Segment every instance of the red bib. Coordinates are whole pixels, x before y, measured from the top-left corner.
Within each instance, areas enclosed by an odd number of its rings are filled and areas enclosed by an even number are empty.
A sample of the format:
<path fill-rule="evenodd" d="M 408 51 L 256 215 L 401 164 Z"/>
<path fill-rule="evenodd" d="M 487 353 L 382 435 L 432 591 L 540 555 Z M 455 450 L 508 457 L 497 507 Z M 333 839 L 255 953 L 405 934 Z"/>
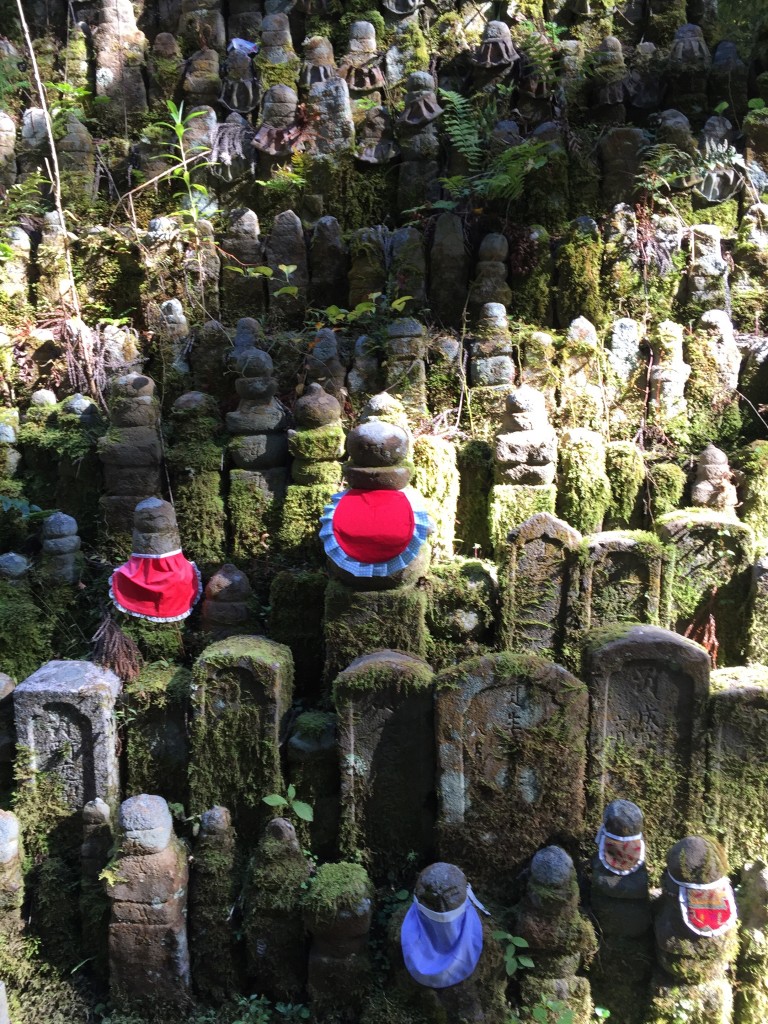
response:
<path fill-rule="evenodd" d="M 332 524 L 334 537 L 346 555 L 360 562 L 367 563 L 386 562 L 404 552 L 413 538 L 415 522 L 414 513 L 411 503 L 402 491 L 349 489 L 340 499 L 334 511 Z"/>
<path fill-rule="evenodd" d="M 177 621 L 188 617 L 203 590 L 198 568 L 179 551 L 157 556 L 131 555 L 129 561 L 114 571 L 110 583 L 110 595 L 116 607 L 127 614 L 155 621 Z"/>

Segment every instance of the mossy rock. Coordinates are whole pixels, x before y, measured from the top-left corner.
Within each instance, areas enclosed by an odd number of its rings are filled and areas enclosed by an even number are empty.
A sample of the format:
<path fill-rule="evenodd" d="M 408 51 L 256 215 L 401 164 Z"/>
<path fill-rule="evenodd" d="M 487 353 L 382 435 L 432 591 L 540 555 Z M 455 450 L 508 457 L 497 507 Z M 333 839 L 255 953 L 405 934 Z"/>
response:
<path fill-rule="evenodd" d="M 422 657 L 426 655 L 427 635 L 425 618 L 427 600 L 425 592 L 416 585 L 407 585 L 390 591 L 370 592 L 353 591 L 340 583 L 332 580 L 326 590 L 324 619 L 325 627 L 326 659 L 324 677 L 328 683 L 358 657 L 374 650 L 389 648 Z"/>
<path fill-rule="evenodd" d="M 489 525 L 489 533 L 496 560 L 500 561 L 506 546 L 509 531 L 519 526 L 537 512 L 548 512 L 554 514 L 557 494 L 557 489 L 554 485 L 495 485 L 491 490 L 488 509 Z"/>
<path fill-rule="evenodd" d="M 457 449 L 457 458 L 460 480 L 457 508 L 456 548 L 462 554 L 467 556 L 480 552 L 487 555 L 492 551 L 488 523 L 488 498 L 493 482 L 493 447 L 485 440 L 470 440 Z"/>
<path fill-rule="evenodd" d="M 271 586 L 269 600 L 270 607 L 269 628 L 270 636 L 276 641 L 289 647 L 294 658 L 297 693 L 305 697 L 318 697 L 318 682 L 322 676 L 324 653 L 323 613 L 325 593 L 328 582 L 327 574 L 320 571 L 301 571 L 297 572 L 283 572 L 276 575 Z"/>
<path fill-rule="evenodd" d="M 642 450 L 631 441 L 613 441 L 606 444 L 606 471 L 611 491 L 611 499 L 606 514 L 606 525 L 608 529 L 624 528 L 640 525 L 642 514 L 640 504 L 642 488 L 645 481 L 646 471 Z"/>
<path fill-rule="evenodd" d="M 163 661 L 158 661 L 145 665 L 137 679 L 127 684 L 123 690 L 122 701 L 126 735 L 125 745 L 127 778 L 126 795 L 149 793 L 160 795 L 170 802 L 187 804 L 187 750 L 186 719 L 188 713 L 191 684 L 191 672 L 185 667 Z"/>
<path fill-rule="evenodd" d="M 282 505 L 280 522 L 275 539 L 278 550 L 289 559 L 305 561 L 311 564 L 321 564 L 325 557 L 319 535 L 320 519 L 336 488 L 321 485 L 305 486 L 291 485 L 287 488 L 284 501 Z"/>

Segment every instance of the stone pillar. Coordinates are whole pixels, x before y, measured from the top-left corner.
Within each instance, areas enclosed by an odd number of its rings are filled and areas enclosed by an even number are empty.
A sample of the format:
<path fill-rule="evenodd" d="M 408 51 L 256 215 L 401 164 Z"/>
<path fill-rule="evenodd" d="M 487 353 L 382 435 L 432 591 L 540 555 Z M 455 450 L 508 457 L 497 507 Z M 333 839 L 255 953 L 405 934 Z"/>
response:
<path fill-rule="evenodd" d="M 18 742 L 29 749 L 31 771 L 51 773 L 61 779 L 61 800 L 75 812 L 98 796 L 112 807 L 117 803 L 119 788 L 118 764 L 116 754 L 116 724 L 113 712 L 121 687 L 120 681 L 114 673 L 85 661 L 54 660 L 48 662 L 16 687 L 13 696 Z"/>
<path fill-rule="evenodd" d="M 569 855 L 558 846 L 547 846 L 535 854 L 531 862 L 526 891 L 517 912 L 514 933 L 527 940 L 533 966 L 522 973 L 520 985 L 521 999 L 524 1005 L 533 1006 L 541 1001 L 554 1000 L 563 1005 L 563 1009 L 571 1011 L 574 1024 L 588 1024 L 593 1018 L 593 1006 L 588 980 L 575 974 L 583 964 L 590 962 L 598 946 L 593 927 L 579 912 L 579 890 L 573 863 Z"/>
<path fill-rule="evenodd" d="M 113 839 L 110 820 L 111 808 L 99 797 L 85 804 L 82 812 L 83 838 L 80 850 L 80 897 L 79 902 L 81 937 L 83 956 L 92 958 L 94 966 L 100 975 L 106 977 L 108 970 L 108 940 L 109 904 L 100 875 L 109 861 Z"/>
<path fill-rule="evenodd" d="M 648 991 L 653 953 L 652 922 L 648 872 L 644 859 L 643 814 L 638 805 L 626 800 L 615 800 L 605 809 L 602 826 L 597 838 L 598 850 L 592 861 L 591 908 L 599 926 L 600 942 L 599 956 L 590 973 L 590 981 L 596 1002 L 626 1024 L 643 1024 L 648 1000 Z"/>
<path fill-rule="evenodd" d="M 259 636 L 239 636 L 219 641 L 206 647 L 194 665 L 189 771 L 191 804 L 194 810 L 220 804 L 229 808 L 238 831 L 245 839 L 252 836 L 257 828 L 262 809 L 253 799 L 253 793 L 265 794 L 282 791 L 283 781 L 280 763 L 280 733 L 284 717 L 291 703 L 293 684 L 293 664 L 289 648 Z"/>
<path fill-rule="evenodd" d="M 565 664 L 565 642 L 572 612 L 568 600 L 575 568 L 576 554 L 582 541 L 581 534 L 566 523 L 547 512 L 539 512 L 509 532 L 500 577 L 501 613 L 500 642 L 503 649 L 531 652 Z M 568 663 L 577 660 L 574 654 Z"/>
<path fill-rule="evenodd" d="M 223 425 L 216 401 L 212 396 L 194 391 L 181 395 L 173 404 L 169 418 L 171 435 L 167 453 L 167 461 L 182 546 L 188 557 L 203 567 L 218 563 L 225 557 L 226 543 L 225 529 L 226 523 L 224 500 L 221 494 L 224 447 Z"/>
<path fill-rule="evenodd" d="M 557 513 L 573 527 L 586 534 L 600 531 L 611 499 L 610 483 L 606 473 L 606 454 L 604 440 L 598 432 L 584 428 L 574 428 L 563 433 L 560 438 L 558 474 Z"/>
<path fill-rule="evenodd" d="M 526 860 L 554 833 L 579 834 L 583 823 L 588 703 L 587 687 L 563 668 L 534 655 L 503 652 L 466 661 L 437 675 L 435 708 L 438 766 L 438 831 L 440 856 L 453 860 L 460 851 L 471 877 L 498 896 L 509 891 Z"/>
<path fill-rule="evenodd" d="M 397 319 L 387 327 L 385 366 L 385 386 L 387 391 L 402 402 L 409 416 L 415 421 L 427 415 L 426 372 L 425 364 L 426 352 L 426 340 L 423 327 L 418 321 L 410 318 Z"/>
<path fill-rule="evenodd" d="M 190 970 L 186 918 L 188 874 L 188 856 L 186 846 L 174 835 L 170 810 L 161 797 L 142 794 L 124 801 L 119 812 L 119 845 L 113 875 L 106 885 L 112 907 L 109 928 L 110 989 L 113 998 L 120 1004 L 150 1003 L 155 1004 L 186 1005 L 190 995 Z"/>
<path fill-rule="evenodd" d="M 554 483 L 557 460 L 557 436 L 548 421 L 544 396 L 533 388 L 525 385 L 507 395 L 500 433 L 495 436 L 495 483 L 489 499 L 489 529 L 496 556 L 499 561 L 509 532 L 538 512 L 554 513 L 557 490 Z"/>
<path fill-rule="evenodd" d="M 660 1024 L 674 1024 L 682 1004 L 692 1024 L 731 1024 L 733 997 L 727 973 L 739 947 L 735 904 L 728 875 L 728 863 L 722 850 L 715 841 L 690 835 L 672 846 L 667 855 L 667 866 L 662 878 L 662 895 L 655 921 L 656 958 L 660 969 L 655 979 L 649 1018 Z M 718 922 L 719 934 L 702 934 L 698 921 Z M 680 883 L 685 887 L 681 902 Z"/>
<path fill-rule="evenodd" d="M 333 699 L 338 716 L 341 774 L 341 853 L 350 857 L 359 847 L 368 850 L 376 877 L 384 877 L 388 869 L 405 869 L 411 851 L 416 851 L 420 859 L 430 857 L 434 846 L 434 800 L 435 744 L 433 718 L 433 673 L 424 660 L 390 650 L 382 650 L 357 658 L 334 680 Z M 404 765 L 408 765 L 406 791 L 402 791 Z"/>
<path fill-rule="evenodd" d="M 273 275 L 268 281 L 270 318 L 276 323 L 288 326 L 301 325 L 307 301 L 307 292 L 309 280 L 307 253 L 301 221 L 292 210 L 288 210 L 275 217 L 265 248 L 266 263 L 273 271 Z M 296 294 L 282 295 L 276 294 L 286 286 L 297 289 Z M 291 265 L 295 268 L 288 277 L 279 269 L 281 265 Z"/>
<path fill-rule="evenodd" d="M 217 1002 L 225 1001 L 239 986 L 235 940 L 232 924 L 232 916 L 238 897 L 237 883 L 238 859 L 235 843 L 236 837 L 228 810 L 224 807 L 216 806 L 202 813 L 199 833 L 194 848 L 191 871 L 189 901 L 189 930 L 192 975 L 196 991 L 205 998 Z"/>
<path fill-rule="evenodd" d="M 734 999 L 734 1018 L 738 1024 L 760 1024 L 768 1018 L 768 949 L 766 945 L 766 933 L 768 929 L 768 868 L 761 859 L 744 865 L 739 893 L 740 937 L 740 947 L 736 968 L 736 977 Z"/>
<path fill-rule="evenodd" d="M 317 525 L 324 508 L 341 484 L 341 459 L 344 451 L 344 433 L 341 422 L 341 406 L 333 395 L 327 393 L 319 383 L 313 381 L 305 390 L 295 404 L 293 413 L 297 429 L 288 431 L 288 449 L 293 458 L 291 469 L 292 484 L 287 487 L 277 539 L 281 550 L 290 557 L 303 559 L 316 563 L 322 559 L 322 548 L 318 538 Z"/>
<path fill-rule="evenodd" d="M 114 560 L 131 554 L 130 539 L 135 506 L 146 497 L 159 495 L 161 488 L 162 445 L 159 433 L 160 408 L 155 395 L 155 382 L 150 378 L 136 372 L 112 380 L 110 400 L 111 430 L 99 440 L 98 451 L 103 467 L 105 493 L 99 500 L 103 516 L 104 542 Z"/>
<path fill-rule="evenodd" d="M 600 806 L 629 793 L 642 793 L 645 813 L 655 826 L 647 835 L 649 868 L 657 867 L 670 840 L 702 817 L 703 805 L 706 716 L 709 681 L 709 657 L 701 646 L 656 626 L 618 624 L 609 640 L 600 630 L 586 646 L 591 708 L 589 783 Z M 654 778 L 652 789 L 643 784 L 645 778 Z"/>
<path fill-rule="evenodd" d="M 461 217 L 450 213 L 442 213 L 437 219 L 430 254 L 430 270 L 429 301 L 436 318 L 446 326 L 460 327 L 466 300 L 469 277 L 469 260 Z"/>
<path fill-rule="evenodd" d="M 252 861 L 248 877 L 244 912 L 249 976 L 253 979 L 256 989 L 274 999 L 292 1001 L 299 999 L 306 986 L 307 954 L 305 932 L 300 905 L 308 884 L 310 867 L 301 849 L 294 826 L 284 818 L 276 818 L 269 822 Z"/>
<path fill-rule="evenodd" d="M 325 864 L 320 867 L 304 901 L 306 926 L 311 936 L 308 978 L 308 988 L 311 1004 L 319 1011 L 335 1009 L 343 1005 L 351 1011 L 358 1010 L 371 983 L 371 967 L 368 951 L 368 936 L 373 914 L 373 887 L 366 871 L 361 865 L 343 862 L 336 864 Z"/>
<path fill-rule="evenodd" d="M 265 536 L 274 531 L 274 511 L 284 498 L 287 481 L 288 442 L 285 431 L 288 421 L 286 410 L 275 397 L 277 383 L 273 378 L 273 364 L 270 356 L 255 345 L 254 331 L 244 331 L 236 337 L 232 360 L 240 376 L 235 385 L 239 399 L 238 409 L 226 415 L 227 430 L 236 436 L 229 444 L 229 456 L 235 468 L 231 470 L 228 509 L 233 535 L 233 554 L 236 559 L 251 557 L 264 551 Z"/>

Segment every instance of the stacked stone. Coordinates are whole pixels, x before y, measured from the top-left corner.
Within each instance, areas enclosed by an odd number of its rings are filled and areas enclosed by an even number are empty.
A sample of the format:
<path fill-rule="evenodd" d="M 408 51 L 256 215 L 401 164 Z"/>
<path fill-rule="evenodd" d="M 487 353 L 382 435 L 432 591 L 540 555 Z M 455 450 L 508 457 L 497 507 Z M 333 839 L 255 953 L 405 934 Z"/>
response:
<path fill-rule="evenodd" d="M 3 493 L 9 496 L 13 496 L 19 493 L 20 483 L 14 479 L 21 462 L 21 454 L 14 446 L 17 440 L 17 434 L 19 422 L 18 409 L 2 409 L 0 413 L 0 487 Z M 0 547 L 4 549 L 13 546 L 16 540 L 14 524 L 11 518 L 2 517 L 0 529 Z M 0 334 L 0 345 L 2 345 L 2 334 Z"/>
<path fill-rule="evenodd" d="M 618 873 L 606 866 L 597 853 L 592 861 L 591 908 L 599 926 L 600 940 L 599 957 L 590 975 L 593 993 L 597 1002 L 626 1024 L 642 1024 L 646 1008 L 653 946 L 652 935 L 652 915 L 649 893 L 648 871 L 644 859 L 625 873 Z M 616 800 L 609 804 L 604 813 L 603 828 L 609 835 L 634 839 L 643 833 L 643 814 L 639 807 L 630 801 Z"/>
<path fill-rule="evenodd" d="M 596 431 L 584 428 L 574 428 L 563 433 L 560 438 L 557 502 L 557 514 L 583 534 L 600 532 L 611 498 L 610 482 L 606 472 L 606 448 L 602 435 Z"/>
<path fill-rule="evenodd" d="M 738 496 L 726 453 L 711 444 L 701 452 L 697 463 L 696 475 L 691 492 L 691 502 L 693 506 L 709 507 L 723 513 L 735 515 L 735 509 L 738 503 Z"/>
<path fill-rule="evenodd" d="M 221 10 L 220 0 L 181 0 L 181 10 L 176 35 L 186 48 L 186 52 L 197 49 L 202 45 L 207 46 L 223 56 L 226 46 L 226 26 Z"/>
<path fill-rule="evenodd" d="M 343 57 L 338 70 L 339 76 L 346 81 L 352 96 L 361 96 L 382 87 L 385 83 L 380 64 L 375 28 L 369 21 L 357 21 L 350 24 L 348 53 Z"/>
<path fill-rule="evenodd" d="M 188 868 L 187 848 L 174 834 L 169 807 L 162 797 L 143 794 L 124 801 L 119 811 L 119 844 L 113 879 L 106 884 L 111 904 L 109 932 L 110 988 L 114 1000 L 129 1004 L 145 1002 L 184 1005 L 189 998 L 190 974 L 186 919 Z"/>
<path fill-rule="evenodd" d="M 216 806 L 202 813 L 199 834 L 194 849 L 190 882 L 190 939 L 192 972 L 196 990 L 205 998 L 222 1002 L 238 988 L 238 975 L 232 924 L 232 912 L 237 899 L 236 880 L 237 863 L 236 838 L 229 812 L 225 807 Z"/>
<path fill-rule="evenodd" d="M 606 36 L 597 49 L 595 66 L 592 73 L 592 80 L 590 84 L 590 118 L 602 124 L 623 124 L 626 116 L 624 104 L 625 91 L 624 82 L 627 72 L 620 40 L 612 36 Z"/>
<path fill-rule="evenodd" d="M 507 281 L 507 263 L 509 252 L 509 244 L 504 234 L 492 233 L 485 236 L 480 245 L 475 277 L 470 296 L 470 306 L 476 316 L 487 303 L 497 303 L 508 308 L 512 299 L 512 293 Z"/>
<path fill-rule="evenodd" d="M 109 903 L 105 896 L 101 873 L 109 861 L 113 838 L 111 828 L 111 810 L 106 802 L 98 797 L 85 804 L 82 811 L 83 837 L 80 853 L 80 899 L 79 906 L 83 956 L 91 957 L 100 974 L 106 976 L 108 969 L 108 943 Z"/>
<path fill-rule="evenodd" d="M 707 82 L 712 60 L 700 25 L 684 24 L 677 29 L 670 51 L 667 64 L 667 84 L 666 99 L 687 116 L 700 124 L 704 121 L 709 111 L 707 95 Z"/>
<path fill-rule="evenodd" d="M 593 1019 L 593 1007 L 588 980 L 576 975 L 580 967 L 588 963 L 596 951 L 597 943 L 592 925 L 579 913 L 579 892 L 574 865 L 569 855 L 561 847 L 549 846 L 535 854 L 532 860 L 526 890 L 517 913 L 516 934 L 528 941 L 534 966 L 522 974 L 520 990 L 523 1004 L 533 1006 L 542 1001 L 555 1000 L 571 1011 L 574 1024 L 586 1024 Z"/>
<path fill-rule="evenodd" d="M 115 560 L 130 554 L 129 535 L 133 525 L 133 515 L 136 505 L 146 497 L 159 494 L 161 490 L 162 445 L 159 430 L 160 409 L 155 394 L 155 382 L 150 378 L 136 372 L 112 380 L 110 401 L 110 432 L 98 441 L 98 453 L 103 466 L 105 494 L 100 498 L 104 533 L 104 543 L 110 557 Z"/>
<path fill-rule="evenodd" d="M 73 517 L 60 512 L 55 512 L 44 521 L 42 530 L 43 540 L 42 544 L 44 573 L 53 581 L 73 584 L 79 579 L 80 569 L 78 554 L 81 544 L 78 534 L 78 525 Z"/>
<path fill-rule="evenodd" d="M 474 1021 L 503 1019 L 507 1006 L 504 992 L 506 979 L 499 945 L 492 936 L 493 926 L 482 920 L 482 950 L 473 971 L 464 979 L 443 987 L 432 987 L 413 978 L 404 965 L 401 939 L 402 913 L 395 913 L 389 928 L 389 943 L 398 971 L 398 985 L 408 1003 L 421 1010 L 427 1019 Z M 468 902 L 467 877 L 458 866 L 443 862 L 428 865 L 419 875 L 414 888 L 414 897 L 427 911 L 439 914 L 454 912 Z M 465 973 L 466 950 L 462 950 L 461 962 L 445 963 L 445 970 Z M 436 941 L 435 950 L 441 949 Z M 476 913 L 473 906 L 469 913 Z"/>
<path fill-rule="evenodd" d="M 217 403 L 213 397 L 194 390 L 181 395 L 173 404 L 170 415 L 171 439 L 167 454 L 167 460 L 182 546 L 187 556 L 202 566 L 219 562 L 224 558 L 226 548 L 224 499 L 221 494 L 221 474 L 224 448 L 223 427 Z"/>
<path fill-rule="evenodd" d="M 273 362 L 268 354 L 254 344 L 255 337 L 243 335 L 232 356 L 232 363 L 240 375 L 235 385 L 240 400 L 237 410 L 226 415 L 226 425 L 229 432 L 237 436 L 229 444 L 229 456 L 235 468 L 230 469 L 229 514 L 233 535 L 233 555 L 238 559 L 251 557 L 264 551 L 265 535 L 271 531 L 275 506 L 283 500 L 287 483 L 288 440 L 285 432 L 288 422 L 286 410 L 275 396 L 278 384 L 273 378 Z"/>
<path fill-rule="evenodd" d="M 505 305 L 499 302 L 489 302 L 483 304 L 480 311 L 478 324 L 471 343 L 470 368 L 470 381 L 473 388 L 497 388 L 506 395 L 515 382 L 515 366 L 513 358 L 513 345 Z M 493 395 L 489 395 L 489 405 L 493 406 Z"/>
<path fill-rule="evenodd" d="M 328 569 L 334 579 L 326 593 L 325 633 L 326 641 L 326 663 L 325 678 L 329 682 L 354 659 L 376 647 L 388 647 L 420 656 L 425 655 L 426 635 L 425 615 L 426 605 L 425 593 L 416 586 L 418 579 L 426 574 L 430 559 L 429 543 L 424 543 L 415 558 L 406 566 L 386 576 L 355 576 L 328 559 Z M 342 470 L 350 488 L 362 491 L 403 490 L 409 486 L 414 470 L 411 460 L 411 440 L 403 407 L 397 400 L 385 393 L 373 397 L 363 411 L 360 424 L 347 434 L 346 449 L 349 458 Z M 377 622 L 377 636 L 369 635 L 372 622 Z"/>
<path fill-rule="evenodd" d="M 137 26 L 135 12 L 131 0 L 99 0 L 99 23 L 92 33 L 93 46 L 96 58 L 96 96 L 111 99 L 107 114 L 122 124 L 122 118 L 145 113 L 147 109 L 147 95 L 142 71 L 147 43 L 146 38 Z"/>
<path fill-rule="evenodd" d="M 307 384 L 318 383 L 328 392 L 337 398 L 342 397 L 346 369 L 339 355 L 337 334 L 329 328 L 322 328 L 315 335 L 310 344 L 305 364 L 305 379 Z"/>
<path fill-rule="evenodd" d="M 367 873 L 361 865 L 342 862 L 337 864 L 326 864 L 320 867 L 305 901 L 305 925 L 311 936 L 308 972 L 308 989 L 312 1005 L 317 1011 L 332 1010 L 342 1005 L 358 1011 L 371 981 L 371 966 L 368 950 L 368 940 L 373 914 L 373 888 Z"/>
<path fill-rule="evenodd" d="M 724 852 L 714 841 L 697 836 L 689 836 L 675 844 L 668 852 L 666 870 L 663 875 L 661 905 L 655 921 L 656 956 L 660 971 L 655 982 L 649 1019 L 660 1024 L 673 1024 L 681 1004 L 686 1005 L 690 1024 L 730 1024 L 732 1012 L 733 997 L 730 983 L 726 975 L 739 947 L 734 904 L 728 929 L 712 935 L 700 935 L 686 923 L 679 893 L 680 883 L 708 893 L 714 883 L 722 880 L 730 892 L 727 863 Z M 722 885 L 706 900 L 708 904 L 721 897 Z"/>
<path fill-rule="evenodd" d="M 473 54 L 472 62 L 481 74 L 490 75 L 495 78 L 508 73 L 519 59 L 519 55 L 514 47 L 509 26 L 505 23 L 500 21 L 490 21 L 485 24 L 480 44 Z"/>
<path fill-rule="evenodd" d="M 253 979 L 257 990 L 273 998 L 291 1001 L 297 1000 L 305 989 L 307 972 L 306 943 L 301 907 L 302 899 L 310 873 L 310 868 L 297 837 L 294 826 L 284 818 L 275 818 L 268 824 L 252 863 L 248 879 L 245 913 L 245 926 L 249 974 Z"/>
<path fill-rule="evenodd" d="M 201 618 L 201 628 L 206 632 L 211 633 L 214 640 L 223 639 L 230 636 L 244 635 L 253 632 L 249 625 L 253 618 L 252 597 L 252 588 L 247 576 L 232 564 L 224 564 L 211 576 L 205 587 Z"/>
<path fill-rule="evenodd" d="M 557 489 L 554 483 L 557 460 L 557 436 L 548 421 L 544 396 L 534 388 L 524 385 L 507 395 L 501 431 L 495 438 L 495 484 L 490 494 L 489 511 L 491 541 L 496 551 L 501 552 L 510 530 L 521 524 L 536 512 L 554 512 Z"/>
<path fill-rule="evenodd" d="M 289 65 L 289 68 L 281 67 L 280 72 L 282 82 L 286 80 L 286 71 L 296 82 L 298 79 L 300 62 L 293 46 L 288 16 L 283 13 L 271 13 L 264 17 L 261 24 L 261 48 L 255 63 L 263 81 L 276 74 L 270 66 L 278 66 Z"/>
<path fill-rule="evenodd" d="M 386 368 L 385 385 L 387 392 L 400 400 L 410 418 L 417 420 L 427 414 L 426 373 L 425 361 L 426 357 L 426 340 L 423 327 L 417 320 L 410 318 L 397 319 L 387 327 L 387 332 L 385 364 Z"/>
<path fill-rule="evenodd" d="M 300 72 L 299 81 L 300 87 L 305 90 L 310 90 L 314 85 L 322 83 L 336 77 L 336 67 L 333 47 L 331 42 L 327 37 L 313 36 L 306 39 L 304 43 L 304 55 Z"/>
<path fill-rule="evenodd" d="M 437 103 L 434 78 L 424 70 L 409 74 L 406 84 L 405 110 L 399 122 L 399 139 L 403 158 L 399 171 L 397 207 L 402 211 L 419 206 L 432 199 L 437 198 L 439 193 L 438 174 L 440 147 L 436 120 L 442 112 Z"/>

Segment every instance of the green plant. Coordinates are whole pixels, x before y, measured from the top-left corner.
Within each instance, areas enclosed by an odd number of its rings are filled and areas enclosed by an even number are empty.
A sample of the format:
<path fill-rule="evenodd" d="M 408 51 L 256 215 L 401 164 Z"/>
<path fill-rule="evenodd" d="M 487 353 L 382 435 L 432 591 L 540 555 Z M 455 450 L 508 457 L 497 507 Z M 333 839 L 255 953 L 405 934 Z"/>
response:
<path fill-rule="evenodd" d="M 366 299 L 360 302 L 351 310 L 333 305 L 320 309 L 310 309 L 308 323 L 317 330 L 329 323 L 333 327 L 354 323 L 363 318 L 373 317 L 390 311 L 399 315 L 403 312 L 408 302 L 414 298 L 410 295 L 398 296 L 387 304 L 387 299 L 383 292 L 370 292 Z"/>
<path fill-rule="evenodd" d="M 237 1018 L 233 1020 L 231 1024 L 271 1024 L 273 1017 L 271 1004 L 266 996 L 252 995 L 248 997 L 238 996 L 236 1002 L 238 1013 Z"/>
<path fill-rule="evenodd" d="M 595 1006 L 594 1009 L 594 1015 L 597 1019 L 602 1020 L 607 1020 L 611 1015 L 611 1011 L 603 1007 Z"/>
<path fill-rule="evenodd" d="M 504 960 L 507 975 L 511 977 L 521 968 L 531 968 L 535 965 L 528 955 L 519 955 L 519 950 L 529 948 L 529 943 L 525 939 L 501 930 L 493 931 L 493 938 L 505 944 Z"/>
<path fill-rule="evenodd" d="M 262 798 L 262 802 L 275 809 L 286 809 L 294 814 L 303 821 L 312 822 L 314 818 L 313 808 L 308 804 L 302 801 L 296 799 L 296 790 L 294 785 L 290 784 L 287 789 L 285 798 L 277 793 L 269 794 Z"/>
<path fill-rule="evenodd" d="M 534 1006 L 522 1008 L 522 1016 L 514 1013 L 507 1024 L 521 1024 L 528 1021 L 533 1021 L 537 1024 L 574 1024 L 574 1013 L 563 1001 L 542 997 Z"/>
<path fill-rule="evenodd" d="M 309 1019 L 311 1015 L 310 1011 L 304 1004 L 297 1004 L 278 1002 L 274 1005 L 275 1012 L 288 1020 L 293 1021 L 299 1021 Z"/>
<path fill-rule="evenodd" d="M 173 100 L 167 100 L 166 105 L 172 120 L 158 123 L 162 127 L 170 129 L 175 139 L 174 149 L 163 157 L 176 161 L 169 171 L 170 177 L 183 185 L 183 189 L 175 193 L 176 197 L 186 201 L 187 207 L 179 211 L 184 222 L 191 227 L 196 235 L 198 222 L 200 218 L 199 195 L 209 198 L 209 191 L 206 185 L 192 180 L 193 169 L 204 162 L 210 151 L 208 147 L 197 144 L 191 147 L 187 139 L 191 120 L 205 115 L 205 110 L 197 110 L 185 115 L 183 102 L 177 106 Z"/>

